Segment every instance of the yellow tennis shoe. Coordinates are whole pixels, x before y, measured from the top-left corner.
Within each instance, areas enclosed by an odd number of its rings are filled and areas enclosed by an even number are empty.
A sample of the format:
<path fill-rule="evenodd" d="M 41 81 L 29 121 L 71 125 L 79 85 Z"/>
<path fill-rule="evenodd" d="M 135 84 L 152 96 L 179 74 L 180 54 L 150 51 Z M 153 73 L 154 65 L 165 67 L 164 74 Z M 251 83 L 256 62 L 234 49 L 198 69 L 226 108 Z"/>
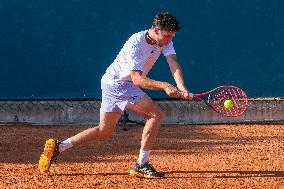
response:
<path fill-rule="evenodd" d="M 59 149 L 60 141 L 52 139 L 48 139 L 45 143 L 44 149 L 42 154 L 41 155 L 39 159 L 38 166 L 39 170 L 41 174 L 44 174 L 48 172 L 51 164 L 52 162 L 56 162 L 58 156 L 60 152 L 59 153 Z"/>

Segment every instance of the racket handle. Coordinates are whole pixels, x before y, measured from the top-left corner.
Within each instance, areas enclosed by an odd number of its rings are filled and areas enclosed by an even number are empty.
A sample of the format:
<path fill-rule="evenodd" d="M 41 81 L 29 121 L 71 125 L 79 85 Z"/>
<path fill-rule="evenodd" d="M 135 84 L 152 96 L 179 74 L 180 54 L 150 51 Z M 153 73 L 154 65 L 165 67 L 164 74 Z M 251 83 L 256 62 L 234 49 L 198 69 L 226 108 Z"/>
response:
<path fill-rule="evenodd" d="M 192 93 L 188 93 L 188 94 L 185 92 L 179 91 L 178 96 L 179 98 L 187 100 L 191 98 L 192 97 L 193 99 L 193 94 Z"/>

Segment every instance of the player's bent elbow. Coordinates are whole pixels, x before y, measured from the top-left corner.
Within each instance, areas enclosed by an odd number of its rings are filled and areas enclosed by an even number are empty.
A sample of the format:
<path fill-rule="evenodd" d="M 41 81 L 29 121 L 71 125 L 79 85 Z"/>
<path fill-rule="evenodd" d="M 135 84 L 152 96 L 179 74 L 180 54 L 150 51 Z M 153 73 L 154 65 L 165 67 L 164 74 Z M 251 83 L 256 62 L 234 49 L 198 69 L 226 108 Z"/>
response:
<path fill-rule="evenodd" d="M 141 82 L 139 80 L 133 79 L 132 81 L 134 85 L 134 86 L 139 87 L 141 87 Z"/>

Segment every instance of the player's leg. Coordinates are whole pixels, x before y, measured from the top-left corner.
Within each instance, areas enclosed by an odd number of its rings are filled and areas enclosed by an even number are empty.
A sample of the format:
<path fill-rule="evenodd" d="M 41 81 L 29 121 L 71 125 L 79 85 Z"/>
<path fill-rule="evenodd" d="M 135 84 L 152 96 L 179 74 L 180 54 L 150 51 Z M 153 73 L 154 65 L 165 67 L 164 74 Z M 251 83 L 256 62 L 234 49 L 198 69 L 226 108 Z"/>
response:
<path fill-rule="evenodd" d="M 46 141 L 44 149 L 42 155 L 40 156 L 39 163 L 39 169 L 41 173 L 45 173 L 48 172 L 50 167 L 51 163 L 57 160 L 57 156 L 62 152 L 76 145 L 86 143 L 90 141 L 107 138 L 111 136 L 118 121 L 120 117 L 120 112 L 101 112 L 100 115 L 100 123 L 98 126 L 87 129 L 79 133 L 72 137 L 67 139 L 62 142 L 53 139 L 49 139 Z"/>
<path fill-rule="evenodd" d="M 154 143 L 159 130 L 160 124 L 162 121 L 164 117 L 164 113 L 149 96 L 145 95 L 143 95 L 145 96 L 140 100 L 134 104 L 127 104 L 126 108 L 146 117 L 147 120 L 144 128 L 143 131 L 141 143 L 141 149 L 146 150 L 151 150 L 152 147 Z"/>
<path fill-rule="evenodd" d="M 98 126 L 87 129 L 81 132 L 70 138 L 73 146 L 85 143 L 91 141 L 96 140 L 103 139 L 107 138 L 111 136 L 114 130 L 114 129 L 118 122 L 120 118 L 121 113 L 119 112 L 101 112 L 100 115 L 100 123 Z"/>
<path fill-rule="evenodd" d="M 143 98 L 134 104 L 132 104 L 128 103 L 126 107 L 126 108 L 146 117 L 147 119 L 145 126 L 143 130 L 141 144 L 140 152 L 137 163 L 133 167 L 130 172 L 131 175 L 148 178 L 165 176 L 163 174 L 156 171 L 153 166 L 149 164 L 149 160 L 150 152 L 157 136 L 160 126 L 161 123 L 164 117 L 164 113 L 149 96 L 145 95 Z"/>

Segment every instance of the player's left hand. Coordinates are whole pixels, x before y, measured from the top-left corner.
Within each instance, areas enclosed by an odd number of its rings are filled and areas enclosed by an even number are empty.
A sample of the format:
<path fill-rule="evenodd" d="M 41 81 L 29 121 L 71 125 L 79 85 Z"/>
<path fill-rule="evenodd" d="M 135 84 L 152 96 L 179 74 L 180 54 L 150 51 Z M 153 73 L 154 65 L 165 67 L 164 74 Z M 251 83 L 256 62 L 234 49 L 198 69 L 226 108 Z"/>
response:
<path fill-rule="evenodd" d="M 193 97 L 193 93 L 187 92 L 189 91 L 186 92 L 180 91 L 179 97 L 186 100 L 191 100 Z"/>
<path fill-rule="evenodd" d="M 178 87 L 178 88 L 180 92 L 179 93 L 179 97 L 186 100 L 191 100 L 193 97 L 193 93 L 190 93 L 188 89 L 186 87 L 182 86 L 183 87 Z"/>

